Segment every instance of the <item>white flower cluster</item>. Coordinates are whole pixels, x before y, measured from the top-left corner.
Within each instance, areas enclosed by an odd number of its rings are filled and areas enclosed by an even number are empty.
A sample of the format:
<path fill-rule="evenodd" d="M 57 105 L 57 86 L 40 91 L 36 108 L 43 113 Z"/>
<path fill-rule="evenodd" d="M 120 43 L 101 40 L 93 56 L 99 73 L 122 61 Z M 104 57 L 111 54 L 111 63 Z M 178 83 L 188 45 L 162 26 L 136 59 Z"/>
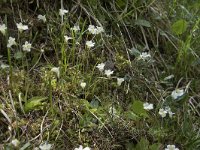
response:
<path fill-rule="evenodd" d="M 104 73 L 109 79 L 113 73 L 115 72 L 110 69 L 108 69 L 104 71 L 105 63 L 101 63 L 96 66 L 99 70 L 101 72 L 105 71 L 104 72 Z"/>
<path fill-rule="evenodd" d="M 97 26 L 96 27 L 93 25 L 89 25 L 88 30 L 90 33 L 96 35 L 101 33 L 105 31 L 104 30 L 103 27 Z"/>
<path fill-rule="evenodd" d="M 170 118 L 176 113 L 174 113 L 172 112 L 170 107 L 169 106 L 165 107 L 163 110 L 163 108 L 159 109 L 159 114 L 162 118 L 166 117 L 167 113 L 169 114 Z"/>

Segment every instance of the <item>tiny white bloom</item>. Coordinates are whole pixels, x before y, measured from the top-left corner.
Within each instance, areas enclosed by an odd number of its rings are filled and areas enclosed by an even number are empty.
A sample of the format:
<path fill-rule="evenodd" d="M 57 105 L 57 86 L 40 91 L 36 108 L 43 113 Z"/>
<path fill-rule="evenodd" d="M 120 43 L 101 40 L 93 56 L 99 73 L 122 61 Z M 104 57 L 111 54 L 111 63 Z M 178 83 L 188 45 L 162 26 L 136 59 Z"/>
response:
<path fill-rule="evenodd" d="M 179 148 L 176 148 L 175 145 L 167 145 L 167 149 L 166 147 L 165 150 L 179 150 Z"/>
<path fill-rule="evenodd" d="M 86 83 L 85 82 L 81 82 L 80 85 L 83 89 L 86 87 Z"/>
<path fill-rule="evenodd" d="M 142 52 L 139 57 L 139 59 L 145 60 L 151 57 L 150 53 L 146 52 Z"/>
<path fill-rule="evenodd" d="M 15 139 L 11 141 L 11 143 L 14 147 L 18 147 L 20 143 L 20 141 L 16 139 Z"/>
<path fill-rule="evenodd" d="M 105 70 L 105 76 L 106 74 L 108 78 L 109 77 L 113 74 L 114 71 L 113 71 L 109 69 L 107 70 Z"/>
<path fill-rule="evenodd" d="M 42 150 L 50 150 L 52 146 L 52 144 L 47 144 L 49 143 L 45 142 L 41 144 L 40 144 L 39 148 Z"/>
<path fill-rule="evenodd" d="M 16 45 L 15 38 L 11 37 L 9 37 L 8 41 L 7 48 L 10 48 L 14 45 Z"/>
<path fill-rule="evenodd" d="M 42 52 L 40 53 L 44 53 L 44 49 L 39 50 Z"/>
<path fill-rule="evenodd" d="M 185 93 L 183 89 L 174 89 L 176 90 L 172 91 L 171 96 L 173 99 L 176 99 L 184 95 L 184 93 Z"/>
<path fill-rule="evenodd" d="M 67 36 L 64 36 L 66 44 L 68 41 L 69 40 L 73 38 L 71 37 L 70 37 L 66 35 Z"/>
<path fill-rule="evenodd" d="M 89 49 L 90 48 L 94 47 L 95 43 L 91 41 L 86 41 L 86 45 Z"/>
<path fill-rule="evenodd" d="M 28 26 L 27 25 L 23 25 L 20 21 L 20 23 L 16 23 L 17 27 L 20 33 L 21 32 L 24 30 L 28 30 Z"/>
<path fill-rule="evenodd" d="M 146 110 L 152 110 L 153 108 L 153 104 L 147 103 L 147 102 L 143 104 L 143 108 Z"/>
<path fill-rule="evenodd" d="M 97 27 L 99 26 L 96 27 L 97 31 L 97 34 L 104 32 L 104 31 L 103 27 L 99 27 L 101 26 Z"/>
<path fill-rule="evenodd" d="M 124 83 L 124 78 L 117 78 L 117 84 L 119 87 L 122 83 L 123 81 Z"/>
<path fill-rule="evenodd" d="M 79 31 L 80 29 L 81 28 L 77 25 L 76 25 L 70 29 L 73 30 L 75 32 Z"/>
<path fill-rule="evenodd" d="M 42 14 L 38 15 L 37 19 L 38 17 L 38 19 L 43 21 L 45 24 L 46 20 L 46 16 L 44 15 L 40 15 Z"/>
<path fill-rule="evenodd" d="M 61 16 L 63 16 L 70 11 L 63 9 L 59 9 L 59 15 Z"/>
<path fill-rule="evenodd" d="M 79 148 L 75 148 L 74 150 L 92 150 L 88 147 L 83 148 L 82 144 L 81 146 L 80 144 Z"/>
<path fill-rule="evenodd" d="M 95 27 L 94 25 L 89 25 L 88 30 L 91 34 L 95 34 L 95 35 L 100 33 L 104 32 L 104 31 L 103 27 L 98 27 L 100 26 Z"/>
<path fill-rule="evenodd" d="M 159 114 L 160 114 L 162 118 L 166 117 L 167 113 L 167 111 L 161 108 L 160 110 L 159 108 Z"/>
<path fill-rule="evenodd" d="M 96 66 L 99 70 L 100 71 L 102 72 L 104 70 L 105 64 L 106 63 L 101 63 Z"/>
<path fill-rule="evenodd" d="M 7 28 L 5 24 L 1 24 L 3 25 L 0 25 L 0 32 L 4 35 L 5 35 Z"/>
<path fill-rule="evenodd" d="M 24 45 L 22 45 L 23 49 L 23 51 L 25 51 L 30 52 L 31 50 L 32 44 L 26 41 Z"/>
<path fill-rule="evenodd" d="M 170 107 L 168 106 L 166 106 L 165 109 L 166 112 L 167 110 L 167 114 L 168 113 L 170 118 L 172 118 L 172 117 L 175 113 L 172 112 Z"/>
<path fill-rule="evenodd" d="M 51 71 L 56 73 L 58 78 L 60 77 L 60 68 L 58 67 L 53 67 L 51 70 Z"/>
<path fill-rule="evenodd" d="M 165 82 L 166 80 L 170 80 L 170 79 L 174 78 L 174 75 L 170 75 L 164 78 Z"/>
<path fill-rule="evenodd" d="M 88 30 L 91 34 L 97 34 L 97 30 L 95 26 L 93 25 L 89 25 Z"/>

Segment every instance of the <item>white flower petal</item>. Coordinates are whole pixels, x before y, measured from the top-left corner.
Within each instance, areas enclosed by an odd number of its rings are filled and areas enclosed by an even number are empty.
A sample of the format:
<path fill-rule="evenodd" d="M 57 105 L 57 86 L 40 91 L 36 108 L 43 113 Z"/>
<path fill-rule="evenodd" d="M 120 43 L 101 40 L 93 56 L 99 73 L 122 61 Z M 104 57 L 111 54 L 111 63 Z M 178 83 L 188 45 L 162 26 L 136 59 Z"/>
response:
<path fill-rule="evenodd" d="M 147 110 L 152 110 L 153 108 L 153 104 L 147 103 L 147 102 L 143 104 L 144 109 Z"/>
<path fill-rule="evenodd" d="M 91 41 L 86 41 L 86 45 L 89 49 L 90 48 L 94 47 L 95 43 Z"/>
<path fill-rule="evenodd" d="M 53 67 L 51 70 L 51 71 L 56 73 L 58 78 L 60 77 L 60 68 L 58 67 Z"/>
<path fill-rule="evenodd" d="M 117 84 L 119 87 L 122 83 L 123 81 L 124 83 L 124 78 L 117 78 Z"/>
<path fill-rule="evenodd" d="M 106 63 L 101 63 L 96 66 L 99 70 L 100 71 L 102 72 L 104 70 L 105 64 Z"/>
<path fill-rule="evenodd" d="M 108 78 L 109 77 L 115 72 L 109 69 L 107 70 L 105 70 L 105 74 Z"/>
<path fill-rule="evenodd" d="M 26 41 L 24 45 L 22 45 L 23 51 L 25 51 L 30 52 L 32 47 L 32 44 Z"/>

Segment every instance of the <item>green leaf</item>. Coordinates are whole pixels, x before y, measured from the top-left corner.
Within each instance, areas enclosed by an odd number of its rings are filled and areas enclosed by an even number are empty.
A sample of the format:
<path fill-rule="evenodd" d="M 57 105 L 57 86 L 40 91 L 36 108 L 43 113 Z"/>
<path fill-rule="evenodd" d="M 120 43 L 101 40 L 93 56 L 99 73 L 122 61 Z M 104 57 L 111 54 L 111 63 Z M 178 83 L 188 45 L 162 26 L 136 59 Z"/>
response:
<path fill-rule="evenodd" d="M 161 144 L 160 143 L 156 143 L 154 144 L 150 146 L 149 145 L 149 150 L 160 150 L 161 146 Z"/>
<path fill-rule="evenodd" d="M 48 98 L 46 97 L 41 97 L 38 96 L 34 97 L 28 100 L 25 104 L 24 108 L 25 112 L 28 112 L 32 110 L 40 108 L 40 106 L 42 106 L 46 103 L 42 102 Z"/>
<path fill-rule="evenodd" d="M 92 102 L 91 100 L 90 105 L 94 108 L 98 108 L 100 103 L 97 99 L 92 99 Z"/>
<path fill-rule="evenodd" d="M 131 110 L 132 108 L 133 112 L 140 116 L 147 117 L 148 117 L 148 113 L 147 115 L 146 110 L 144 110 L 143 106 L 143 102 L 135 100 L 132 105 Z"/>
<path fill-rule="evenodd" d="M 142 138 L 138 144 L 136 146 L 135 150 L 150 150 L 148 149 L 149 143 L 149 141 L 147 139 L 143 138 Z"/>
<path fill-rule="evenodd" d="M 177 21 L 171 26 L 173 27 L 171 27 L 173 32 L 177 35 L 179 35 L 185 32 L 187 28 L 188 24 L 187 21 L 186 21 L 182 19 L 181 19 Z"/>
<path fill-rule="evenodd" d="M 151 25 L 149 21 L 141 19 L 137 19 L 139 20 L 136 20 L 135 24 L 138 25 L 146 27 L 151 27 Z"/>
<path fill-rule="evenodd" d="M 23 52 L 19 51 L 15 53 L 14 56 L 15 59 L 22 59 L 24 57 Z"/>
<path fill-rule="evenodd" d="M 124 113 L 125 118 L 136 121 L 137 120 L 139 120 L 139 116 L 135 114 L 135 113 L 131 111 L 128 111 Z"/>

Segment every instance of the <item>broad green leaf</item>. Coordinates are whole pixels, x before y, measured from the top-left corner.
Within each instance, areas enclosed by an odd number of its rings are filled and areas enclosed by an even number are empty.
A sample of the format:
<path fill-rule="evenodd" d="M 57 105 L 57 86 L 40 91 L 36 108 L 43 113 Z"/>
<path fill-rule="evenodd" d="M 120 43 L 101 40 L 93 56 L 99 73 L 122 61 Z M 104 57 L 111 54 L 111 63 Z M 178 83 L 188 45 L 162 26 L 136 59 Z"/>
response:
<path fill-rule="evenodd" d="M 97 99 L 92 99 L 92 102 L 91 100 L 90 105 L 94 108 L 98 108 L 100 103 Z"/>
<path fill-rule="evenodd" d="M 182 19 L 181 19 L 177 21 L 171 26 L 173 27 L 171 27 L 173 32 L 177 35 L 180 35 L 186 31 L 188 25 L 187 21 L 186 21 Z"/>
<path fill-rule="evenodd" d="M 149 141 L 147 139 L 143 138 L 142 138 L 136 146 L 135 150 L 150 150 L 148 149 L 149 143 Z"/>
<path fill-rule="evenodd" d="M 14 56 L 15 59 L 22 59 L 24 57 L 23 52 L 19 51 L 15 53 Z"/>
<path fill-rule="evenodd" d="M 45 104 L 44 101 L 45 99 L 46 101 L 47 97 L 41 97 L 37 96 L 35 97 L 34 97 L 28 100 L 25 105 L 24 108 L 25 112 L 28 112 L 32 110 L 37 109 L 41 106 L 43 106 Z"/>
<path fill-rule="evenodd" d="M 132 108 L 133 112 L 140 116 L 147 117 L 148 117 L 147 112 L 146 114 L 146 110 L 144 110 L 143 106 L 143 102 L 135 100 L 132 105 Z"/>
<path fill-rule="evenodd" d="M 135 24 L 138 25 L 146 27 L 151 27 L 151 25 L 149 21 L 141 19 L 137 19 L 139 20 L 136 20 Z"/>

